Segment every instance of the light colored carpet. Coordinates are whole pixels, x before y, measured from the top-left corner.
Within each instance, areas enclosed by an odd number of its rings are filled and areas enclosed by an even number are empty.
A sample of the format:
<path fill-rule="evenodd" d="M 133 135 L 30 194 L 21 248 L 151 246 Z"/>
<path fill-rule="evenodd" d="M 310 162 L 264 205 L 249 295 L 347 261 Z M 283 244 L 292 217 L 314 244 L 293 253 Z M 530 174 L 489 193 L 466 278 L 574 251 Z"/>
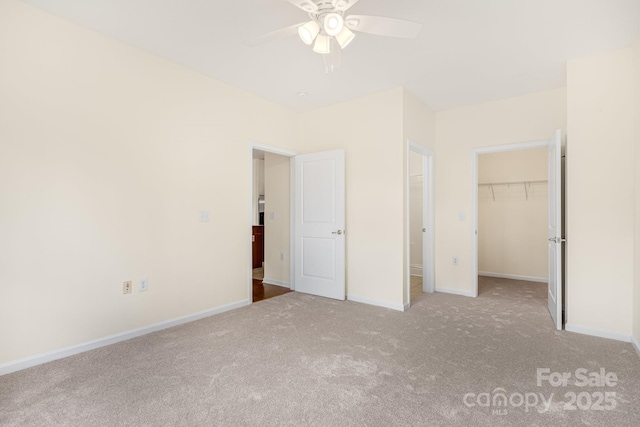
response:
<path fill-rule="evenodd" d="M 640 426 L 640 361 L 630 344 L 553 330 L 546 308 L 544 285 L 495 279 L 481 279 L 481 294 L 477 299 L 437 293 L 418 297 L 410 311 L 403 313 L 351 302 L 339 302 L 293 292 L 227 313 L 0 377 L 0 425 L 50 426 L 55 425 L 87 426 L 312 425 L 322 426 L 345 425 L 389 426 L 393 425 L 464 426 L 561 425 Z M 566 386 L 536 385 L 536 368 L 549 368 L 551 372 L 599 371 L 601 367 L 618 375 L 617 385 L 609 387 L 578 387 L 573 377 Z M 584 393 L 615 392 L 616 407 L 612 410 L 581 409 L 567 410 L 560 403 L 569 392 Z M 477 406 L 477 396 L 466 400 L 475 407 L 464 405 L 465 394 L 492 393 L 501 387 L 514 403 L 501 407 Z M 551 408 L 519 406 L 518 393 L 542 393 L 547 399 L 554 394 Z M 586 394 L 581 403 L 586 409 Z"/>

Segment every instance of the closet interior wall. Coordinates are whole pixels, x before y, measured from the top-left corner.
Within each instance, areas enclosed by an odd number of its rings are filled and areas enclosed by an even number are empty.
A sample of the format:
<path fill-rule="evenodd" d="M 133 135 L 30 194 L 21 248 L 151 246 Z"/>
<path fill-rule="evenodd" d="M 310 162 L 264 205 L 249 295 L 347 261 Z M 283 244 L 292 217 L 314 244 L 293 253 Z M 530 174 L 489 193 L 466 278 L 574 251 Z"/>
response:
<path fill-rule="evenodd" d="M 548 276 L 547 231 L 548 222 L 547 177 L 547 148 L 480 154 L 478 162 L 478 271 L 482 275 L 539 281 L 546 281 Z"/>

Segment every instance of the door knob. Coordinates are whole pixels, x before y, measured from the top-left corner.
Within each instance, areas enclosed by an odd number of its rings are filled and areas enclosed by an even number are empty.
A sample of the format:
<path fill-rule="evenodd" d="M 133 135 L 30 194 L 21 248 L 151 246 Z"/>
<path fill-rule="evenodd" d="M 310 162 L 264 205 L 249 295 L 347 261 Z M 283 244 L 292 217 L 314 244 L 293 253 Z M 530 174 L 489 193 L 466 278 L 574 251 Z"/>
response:
<path fill-rule="evenodd" d="M 342 235 L 343 231 L 342 233 L 342 230 L 338 230 L 334 232 L 331 233 L 333 234 Z"/>

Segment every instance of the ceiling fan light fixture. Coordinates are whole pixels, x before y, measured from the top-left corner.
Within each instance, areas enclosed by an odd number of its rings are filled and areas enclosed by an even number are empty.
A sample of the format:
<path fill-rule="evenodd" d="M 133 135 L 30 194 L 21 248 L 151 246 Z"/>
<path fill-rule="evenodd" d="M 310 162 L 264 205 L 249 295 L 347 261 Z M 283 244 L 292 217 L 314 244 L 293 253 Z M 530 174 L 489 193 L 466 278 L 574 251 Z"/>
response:
<path fill-rule="evenodd" d="M 326 33 L 330 36 L 335 36 L 341 32 L 344 27 L 344 21 L 341 15 L 337 13 L 330 13 L 325 16 L 324 21 L 324 29 Z"/>
<path fill-rule="evenodd" d="M 319 25 L 314 21 L 310 21 L 303 26 L 298 27 L 298 33 L 301 39 L 305 44 L 310 45 L 318 35 L 320 31 Z"/>
<path fill-rule="evenodd" d="M 331 52 L 330 45 L 330 40 L 331 40 L 329 36 L 323 34 L 319 34 L 315 39 L 315 43 L 313 49 L 314 52 L 322 54 L 328 54 Z"/>
<path fill-rule="evenodd" d="M 348 7 L 349 1 L 347 0 L 335 0 L 334 5 L 337 8 L 342 9 L 346 8 L 347 5 Z"/>
<path fill-rule="evenodd" d="M 340 33 L 335 36 L 335 38 L 338 43 L 342 49 L 346 48 L 351 42 L 355 37 L 355 34 L 351 31 L 345 26 Z"/>

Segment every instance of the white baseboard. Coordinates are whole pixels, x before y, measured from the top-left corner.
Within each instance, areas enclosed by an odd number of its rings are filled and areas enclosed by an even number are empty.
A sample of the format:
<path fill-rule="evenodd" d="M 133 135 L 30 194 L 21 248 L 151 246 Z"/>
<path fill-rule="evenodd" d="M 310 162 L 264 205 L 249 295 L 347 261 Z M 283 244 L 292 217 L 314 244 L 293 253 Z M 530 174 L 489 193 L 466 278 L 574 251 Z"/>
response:
<path fill-rule="evenodd" d="M 464 296 L 469 297 L 475 297 L 474 293 L 471 291 L 466 291 L 454 289 L 444 288 L 440 287 L 436 287 L 435 292 L 445 293 Z"/>
<path fill-rule="evenodd" d="M 366 298 L 358 297 L 359 296 L 347 295 L 347 299 L 351 301 L 381 307 L 391 309 L 399 311 L 404 311 L 404 304 L 396 304 L 383 301 Z"/>
<path fill-rule="evenodd" d="M 530 281 L 535 282 L 548 283 L 548 278 L 540 277 L 527 276 L 499 273 L 485 272 L 479 271 L 477 275 L 481 276 L 511 279 L 515 280 Z"/>
<path fill-rule="evenodd" d="M 405 303 L 404 306 L 404 310 L 402 311 L 407 311 L 410 307 L 410 303 Z"/>
<path fill-rule="evenodd" d="M 288 283 L 272 279 L 266 278 L 265 277 L 262 281 L 263 283 L 272 285 L 284 287 L 290 289 L 291 289 L 291 285 Z"/>
<path fill-rule="evenodd" d="M 410 268 L 410 275 L 413 276 L 418 276 L 422 277 L 423 275 L 423 269 L 421 265 L 411 265 Z"/>
<path fill-rule="evenodd" d="M 0 364 L 0 376 L 70 356 L 99 348 L 137 337 L 161 330 L 198 320 L 245 306 L 249 304 L 249 300 L 243 300 L 238 302 L 207 310 L 161 322 L 147 326 L 79 344 L 24 358 L 2 364 Z"/>
<path fill-rule="evenodd" d="M 629 343 L 633 341 L 631 341 L 631 336 L 610 331 L 576 325 L 568 323 L 565 326 L 565 330 L 571 332 L 577 333 L 620 341 Z"/>
<path fill-rule="evenodd" d="M 631 342 L 639 357 L 640 357 L 640 344 L 637 339 L 633 336 L 631 338 Z"/>

